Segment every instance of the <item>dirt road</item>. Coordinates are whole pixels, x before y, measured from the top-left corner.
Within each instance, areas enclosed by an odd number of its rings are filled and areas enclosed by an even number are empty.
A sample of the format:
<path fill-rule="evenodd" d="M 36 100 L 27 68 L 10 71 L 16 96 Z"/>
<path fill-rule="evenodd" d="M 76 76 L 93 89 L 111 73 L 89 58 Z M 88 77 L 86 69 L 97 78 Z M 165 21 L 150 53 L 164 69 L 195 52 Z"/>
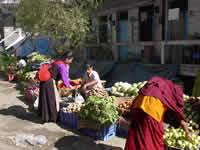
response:
<path fill-rule="evenodd" d="M 60 124 L 48 123 L 43 124 L 34 111 L 30 111 L 29 107 L 29 103 L 26 102 L 20 92 L 16 90 L 14 83 L 10 83 L 0 78 L 0 138 L 0 149 L 3 150 L 123 150 L 125 143 L 125 139 L 117 137 L 112 138 L 112 139 L 105 142 L 97 141 L 93 140 L 92 138 L 80 135 L 78 132 L 68 129 Z M 46 144 L 41 145 L 35 144 L 37 145 L 32 145 L 25 141 L 20 141 L 18 137 L 20 137 L 23 135 L 31 135 L 29 134 L 37 135 L 41 135 L 45 136 L 48 140 Z"/>

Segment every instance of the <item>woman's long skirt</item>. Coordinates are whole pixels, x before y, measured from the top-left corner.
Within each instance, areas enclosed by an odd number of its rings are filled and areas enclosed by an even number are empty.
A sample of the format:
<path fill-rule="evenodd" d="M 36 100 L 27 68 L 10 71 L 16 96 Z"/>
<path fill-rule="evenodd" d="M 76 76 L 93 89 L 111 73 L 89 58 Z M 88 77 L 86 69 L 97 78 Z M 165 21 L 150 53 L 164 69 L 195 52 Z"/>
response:
<path fill-rule="evenodd" d="M 40 86 L 39 101 L 38 112 L 39 116 L 41 116 L 43 121 L 46 122 L 51 121 L 55 122 L 57 121 L 58 113 L 56 103 L 56 97 L 54 87 L 54 83 L 52 79 L 49 80 L 45 82 L 40 82 Z"/>
<path fill-rule="evenodd" d="M 141 110 L 139 109 L 135 111 L 134 111 L 132 115 L 132 121 L 131 125 L 129 129 L 128 135 L 125 147 L 125 150 L 164 150 L 163 142 L 163 138 L 164 130 L 162 122 L 158 122 Z"/>

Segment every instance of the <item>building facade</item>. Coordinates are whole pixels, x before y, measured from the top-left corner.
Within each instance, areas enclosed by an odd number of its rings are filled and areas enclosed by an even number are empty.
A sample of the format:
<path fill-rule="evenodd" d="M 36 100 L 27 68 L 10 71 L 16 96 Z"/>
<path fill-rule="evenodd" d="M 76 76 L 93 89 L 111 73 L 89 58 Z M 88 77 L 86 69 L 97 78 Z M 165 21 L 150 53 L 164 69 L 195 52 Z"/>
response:
<path fill-rule="evenodd" d="M 96 11 L 96 19 L 95 23 L 98 24 L 99 30 L 97 43 L 111 46 L 116 60 L 122 60 L 127 59 L 132 56 L 136 59 L 141 56 L 145 58 L 146 62 L 151 63 L 155 63 L 186 64 L 200 64 L 200 30 L 199 26 L 200 12 L 198 8 L 200 7 L 200 1 L 198 0 L 125 0 L 105 0 L 102 8 Z"/>
<path fill-rule="evenodd" d="M 200 0 L 126 0 L 104 0 L 103 6 L 95 11 L 94 19 L 92 21 L 93 27 L 97 28 L 96 39 L 97 44 L 94 44 L 93 47 L 97 47 L 101 46 L 112 51 L 115 60 L 120 61 L 125 61 L 127 60 L 145 63 L 162 64 L 182 64 L 181 66 L 182 74 L 194 75 L 200 63 L 200 13 L 199 9 L 200 5 Z M 6 15 L 10 13 L 5 11 L 0 13 L 0 31 L 1 37 L 5 37 L 14 30 L 14 20 L 9 22 L 5 22 Z M 19 2 L 19 0 L 2 0 L 0 5 L 7 5 L 12 6 Z M 9 45 L 11 41 L 7 40 L 5 44 Z"/>

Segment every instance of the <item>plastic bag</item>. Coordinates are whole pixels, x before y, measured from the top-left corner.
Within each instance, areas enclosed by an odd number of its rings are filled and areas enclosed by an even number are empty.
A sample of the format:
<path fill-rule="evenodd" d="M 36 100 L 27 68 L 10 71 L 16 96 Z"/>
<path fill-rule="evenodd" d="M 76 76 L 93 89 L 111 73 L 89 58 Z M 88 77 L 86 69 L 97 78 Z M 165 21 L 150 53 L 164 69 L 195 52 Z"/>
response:
<path fill-rule="evenodd" d="M 84 99 L 82 95 L 78 92 L 76 92 L 75 97 L 75 103 L 81 104 L 84 103 L 85 100 Z"/>
<path fill-rule="evenodd" d="M 47 139 L 45 136 L 41 135 L 35 136 L 32 134 L 31 134 L 19 133 L 21 134 L 17 134 L 15 138 L 15 141 L 18 146 L 20 142 L 24 142 L 25 141 L 32 145 L 42 145 L 46 144 L 48 140 Z"/>
<path fill-rule="evenodd" d="M 39 135 L 37 136 L 29 136 L 26 140 L 29 144 L 34 145 L 43 145 L 47 143 L 47 138 L 45 136 Z"/>
<path fill-rule="evenodd" d="M 34 104 L 33 102 L 34 109 L 38 110 L 36 109 L 38 109 L 39 101 L 39 97 L 35 97 Z"/>
<path fill-rule="evenodd" d="M 7 73 L 6 76 L 6 80 L 9 81 L 14 81 L 16 78 L 16 74 L 11 74 Z"/>

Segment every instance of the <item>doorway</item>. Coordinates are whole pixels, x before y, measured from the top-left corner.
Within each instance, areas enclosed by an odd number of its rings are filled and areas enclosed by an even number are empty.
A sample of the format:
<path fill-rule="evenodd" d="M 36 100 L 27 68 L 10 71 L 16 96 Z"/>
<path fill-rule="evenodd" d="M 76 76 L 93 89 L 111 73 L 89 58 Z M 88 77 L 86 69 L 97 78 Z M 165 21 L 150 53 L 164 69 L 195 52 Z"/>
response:
<path fill-rule="evenodd" d="M 120 45 L 119 47 L 120 59 L 121 60 L 123 61 L 128 59 L 128 11 L 123 11 L 125 12 L 120 12 L 118 15 L 118 25 L 117 40 L 120 43 L 127 43 L 127 45 L 122 45 L 124 46 Z"/>
<path fill-rule="evenodd" d="M 154 9 L 153 5 L 149 5 L 149 6 L 140 7 L 139 10 L 139 23 L 140 37 L 140 41 L 152 41 L 153 34 L 152 31 L 153 18 L 154 14 Z"/>

